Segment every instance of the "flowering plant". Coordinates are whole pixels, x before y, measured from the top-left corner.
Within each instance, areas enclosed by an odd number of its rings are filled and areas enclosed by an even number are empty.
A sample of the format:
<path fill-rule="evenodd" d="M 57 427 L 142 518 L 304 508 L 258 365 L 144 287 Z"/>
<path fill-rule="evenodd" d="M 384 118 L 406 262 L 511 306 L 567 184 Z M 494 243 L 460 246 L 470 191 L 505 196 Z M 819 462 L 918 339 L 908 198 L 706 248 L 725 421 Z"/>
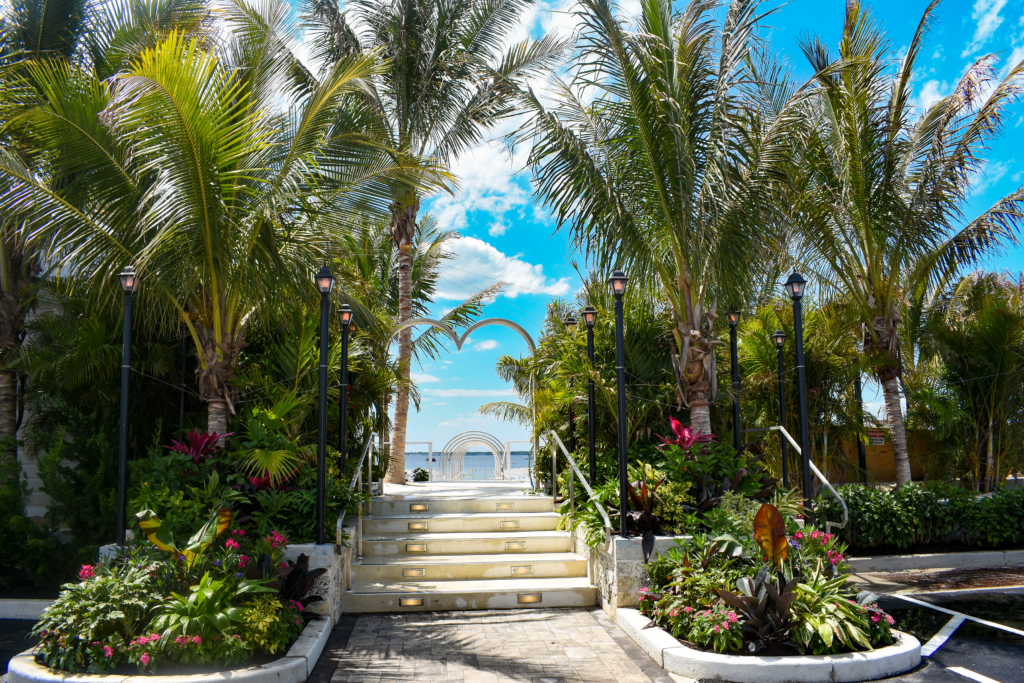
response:
<path fill-rule="evenodd" d="M 134 638 L 128 646 L 128 659 L 139 667 L 140 672 L 155 672 L 158 665 L 168 663 L 229 664 L 246 660 L 250 654 L 250 649 L 242 637 L 238 634 L 227 633 L 205 638 L 199 635 L 180 635 L 172 639 L 164 639 L 158 634 L 152 633 Z"/>
<path fill-rule="evenodd" d="M 301 615 L 303 608 L 301 603 L 291 600 L 282 601 L 275 597 L 267 596 L 258 596 L 245 604 L 241 620 L 241 627 L 246 638 L 255 647 L 270 655 L 283 650 L 301 634 L 304 623 Z"/>
<path fill-rule="evenodd" d="M 829 571 L 834 574 L 845 573 L 849 572 L 849 566 L 846 560 L 846 547 L 833 533 L 826 533 L 810 527 L 794 533 L 789 541 L 790 551 L 796 555 L 794 567 L 815 564 L 820 560 L 828 566 L 835 568 Z"/>
<path fill-rule="evenodd" d="M 741 648 L 743 641 L 742 627 L 739 623 L 739 615 L 729 607 L 719 603 L 709 609 L 694 612 L 691 617 L 687 640 L 704 647 L 712 646 L 715 651 L 720 653 L 736 651 Z"/>
<path fill-rule="evenodd" d="M 688 450 L 696 444 L 705 443 L 713 443 L 716 437 L 712 434 L 694 434 L 693 430 L 689 427 L 685 426 L 675 418 L 670 416 L 670 426 L 673 432 L 675 438 L 670 440 L 660 435 L 655 435 L 666 445 L 677 446 L 684 450 Z"/>

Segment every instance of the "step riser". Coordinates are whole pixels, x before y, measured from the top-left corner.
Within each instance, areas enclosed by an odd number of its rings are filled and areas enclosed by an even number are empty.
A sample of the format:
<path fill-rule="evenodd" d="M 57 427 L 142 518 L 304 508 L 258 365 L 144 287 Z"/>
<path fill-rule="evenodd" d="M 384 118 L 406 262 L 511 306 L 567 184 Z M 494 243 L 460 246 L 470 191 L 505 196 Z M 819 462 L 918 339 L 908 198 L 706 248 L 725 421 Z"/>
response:
<path fill-rule="evenodd" d="M 520 541 L 513 539 L 428 539 L 409 541 L 404 540 L 392 541 L 363 540 L 363 556 L 383 556 L 396 555 L 429 557 L 429 555 L 471 555 L 500 554 L 506 556 L 513 556 L 517 553 L 551 553 L 570 552 L 571 539 L 567 536 L 538 539 L 524 539 Z M 410 544 L 426 545 L 426 551 L 411 551 L 406 547 Z M 525 547 L 506 548 L 506 542 L 514 543 L 525 542 Z"/>
<path fill-rule="evenodd" d="M 437 500 L 438 499 L 388 501 L 387 499 L 372 501 L 372 515 L 385 514 L 418 514 L 419 511 L 409 509 L 415 505 L 427 505 L 427 510 L 423 513 L 484 513 L 507 512 L 516 513 L 545 512 L 549 513 L 553 511 L 552 498 L 543 496 L 506 500 L 496 498 Z M 512 506 L 509 510 L 508 505 Z"/>
<path fill-rule="evenodd" d="M 363 518 L 363 534 L 406 533 L 427 534 L 434 533 L 485 532 L 546 531 L 556 531 L 559 522 L 558 518 L 547 515 L 532 516 L 527 514 L 500 519 L 471 517 L 448 519 L 437 519 L 425 515 L 421 520 L 402 519 L 396 520 Z M 418 528 L 420 524 L 427 524 L 427 529 Z M 410 529 L 410 524 L 415 526 Z"/>
<path fill-rule="evenodd" d="M 347 613 L 406 612 L 465 610 L 541 608 L 594 606 L 598 604 L 598 593 L 596 588 L 541 591 L 541 603 L 519 603 L 519 595 L 535 595 L 539 592 L 529 590 L 527 585 L 522 591 L 465 593 L 457 595 L 403 594 L 368 594 L 346 593 L 343 598 L 343 611 Z M 407 601 L 422 600 L 422 604 L 400 604 L 403 599 Z"/>
<path fill-rule="evenodd" d="M 568 562 L 514 562 L 478 563 L 431 565 L 428 557 L 424 557 L 425 562 L 420 565 L 353 565 L 353 572 L 355 581 L 378 582 L 457 580 L 506 579 L 515 578 L 562 578 L 585 577 L 587 573 L 587 563 L 583 560 Z M 512 567 L 529 567 L 532 571 L 528 574 L 512 574 Z M 408 569 L 423 569 L 423 576 L 407 575 L 403 571 Z"/>

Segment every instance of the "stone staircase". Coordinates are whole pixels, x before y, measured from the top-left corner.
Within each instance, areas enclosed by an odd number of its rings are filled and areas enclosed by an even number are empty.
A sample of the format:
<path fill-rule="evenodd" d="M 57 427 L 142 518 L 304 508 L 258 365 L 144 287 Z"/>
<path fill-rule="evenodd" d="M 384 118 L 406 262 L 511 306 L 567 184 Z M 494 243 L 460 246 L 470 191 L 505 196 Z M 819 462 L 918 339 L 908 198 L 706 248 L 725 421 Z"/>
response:
<path fill-rule="evenodd" d="M 363 518 L 363 557 L 353 557 L 353 582 L 343 599 L 343 611 L 353 613 L 584 606 L 597 605 L 598 593 L 588 577 L 587 558 L 572 552 L 570 533 L 556 530 L 559 519 L 550 497 L 525 494 L 521 482 L 430 483 L 417 487 L 401 487 L 402 493 L 374 497 L 371 516 Z"/>

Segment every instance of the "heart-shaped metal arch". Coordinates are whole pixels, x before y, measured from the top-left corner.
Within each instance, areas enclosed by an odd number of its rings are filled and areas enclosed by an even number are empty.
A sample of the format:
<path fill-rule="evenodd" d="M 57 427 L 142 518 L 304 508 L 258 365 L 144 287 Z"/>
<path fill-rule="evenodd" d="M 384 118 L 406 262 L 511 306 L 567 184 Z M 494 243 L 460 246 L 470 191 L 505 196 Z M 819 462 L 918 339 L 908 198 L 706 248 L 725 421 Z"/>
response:
<path fill-rule="evenodd" d="M 489 325 L 499 325 L 512 329 L 520 334 L 526 342 L 529 348 L 532 357 L 536 351 L 535 343 L 525 329 L 518 324 L 510 320 L 501 318 L 490 318 L 481 320 L 468 327 L 462 335 L 458 336 L 455 331 L 438 320 L 423 318 L 414 318 L 398 325 L 392 330 L 391 337 L 395 336 L 404 329 L 419 325 L 430 325 L 439 329 L 455 343 L 457 349 L 461 350 L 463 344 L 473 332 L 482 327 Z"/>

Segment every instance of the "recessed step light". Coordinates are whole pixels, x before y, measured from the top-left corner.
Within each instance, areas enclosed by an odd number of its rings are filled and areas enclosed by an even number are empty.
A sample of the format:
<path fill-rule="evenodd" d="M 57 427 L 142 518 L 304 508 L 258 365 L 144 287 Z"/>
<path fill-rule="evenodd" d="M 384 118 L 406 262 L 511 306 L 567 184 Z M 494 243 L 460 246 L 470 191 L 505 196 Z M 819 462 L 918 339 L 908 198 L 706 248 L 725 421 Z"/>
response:
<path fill-rule="evenodd" d="M 526 541 L 511 541 L 505 543 L 505 550 L 526 550 Z"/>
<path fill-rule="evenodd" d="M 403 590 L 407 592 L 419 592 L 425 590 L 432 590 L 436 589 L 436 586 L 416 585 L 414 586 L 402 586 Z"/>
<path fill-rule="evenodd" d="M 520 521 L 500 521 L 500 529 L 511 529 L 520 527 Z"/>
<path fill-rule="evenodd" d="M 423 598 L 401 598 L 399 601 L 400 606 L 409 607 L 422 607 L 424 603 Z"/>
<path fill-rule="evenodd" d="M 542 595 L 539 593 L 535 593 L 531 594 L 518 594 L 518 603 L 523 604 L 533 604 L 542 602 Z"/>
<path fill-rule="evenodd" d="M 496 503 L 496 511 L 512 511 L 514 508 L 514 503 L 508 502 L 504 503 Z"/>
<path fill-rule="evenodd" d="M 421 577 L 425 576 L 425 568 L 407 568 L 403 570 L 403 577 Z"/>
<path fill-rule="evenodd" d="M 417 522 L 413 523 L 408 523 L 408 531 L 424 531 L 428 530 L 428 523 L 424 522 Z"/>
<path fill-rule="evenodd" d="M 406 546 L 406 552 L 427 552 L 427 544 L 407 543 Z"/>
<path fill-rule="evenodd" d="M 533 565 L 523 565 L 521 566 L 511 566 L 511 575 L 533 574 Z"/>
<path fill-rule="evenodd" d="M 428 511 L 428 504 L 410 504 L 410 512 L 424 512 Z"/>

